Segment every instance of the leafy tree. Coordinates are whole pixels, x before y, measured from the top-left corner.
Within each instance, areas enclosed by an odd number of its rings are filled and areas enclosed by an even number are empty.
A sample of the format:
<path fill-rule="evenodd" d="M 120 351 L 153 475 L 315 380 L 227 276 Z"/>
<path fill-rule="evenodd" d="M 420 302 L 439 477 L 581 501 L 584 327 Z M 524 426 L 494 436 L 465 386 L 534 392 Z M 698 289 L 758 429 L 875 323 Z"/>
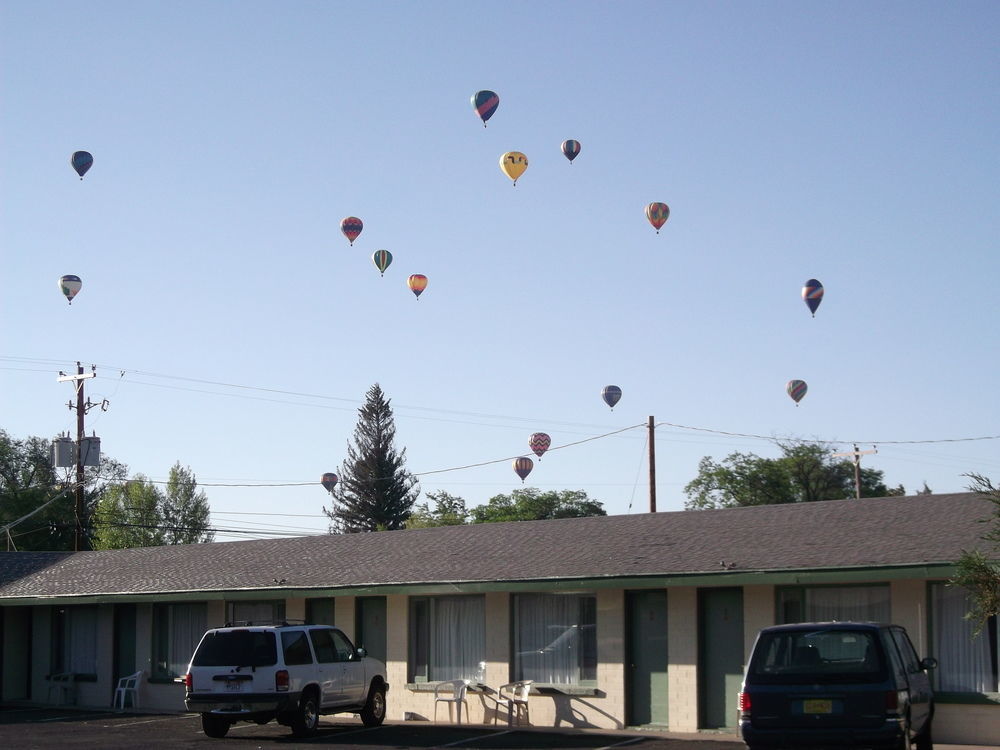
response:
<path fill-rule="evenodd" d="M 19 440 L 11 438 L 6 431 L 0 430 L 0 526 L 5 526 L 41 508 L 36 514 L 8 531 L 11 537 L 0 541 L 11 549 L 38 550 L 73 549 L 73 527 L 71 523 L 67 532 L 62 526 L 64 522 L 73 520 L 73 493 L 62 496 L 43 509 L 42 506 L 57 496 L 61 489 L 49 457 L 49 441 L 36 437 Z"/>
<path fill-rule="evenodd" d="M 133 479 L 110 488 L 99 501 L 93 520 L 93 548 L 99 550 L 131 548 L 162 545 L 164 541 L 163 520 L 161 509 L 163 495 L 153 483 L 140 474 Z"/>
<path fill-rule="evenodd" d="M 178 460 L 170 470 L 165 492 L 160 505 L 164 526 L 164 543 L 169 544 L 182 544 L 210 542 L 214 539 L 214 532 L 210 530 L 210 510 L 207 498 L 204 492 L 198 490 L 196 478 L 190 467 L 183 467 Z"/>
<path fill-rule="evenodd" d="M 464 499 L 450 494 L 444 491 L 435 493 L 427 493 L 427 497 L 436 504 L 433 510 L 429 507 L 429 503 L 416 504 L 406 524 L 407 529 L 457 525 L 465 525 L 469 519 L 469 514 Z"/>
<path fill-rule="evenodd" d="M 7 432 L 0 430 L 0 527 L 35 513 L 9 530 L 9 538 L 0 542 L 21 550 L 74 550 L 75 526 L 75 496 L 72 486 L 74 474 L 67 470 L 61 480 L 58 470 L 51 465 L 51 441 L 37 436 L 20 440 L 11 438 Z M 99 499 L 112 483 L 123 480 L 127 473 L 127 467 L 111 458 L 103 457 L 101 467 L 86 467 L 84 477 L 83 527 L 89 529 L 90 519 Z"/>
<path fill-rule="evenodd" d="M 473 523 L 554 519 L 607 515 L 601 502 L 590 499 L 583 490 L 567 490 L 542 492 L 536 488 L 515 489 L 510 495 L 497 495 L 491 498 L 486 505 L 472 508 L 469 514 Z"/>
<path fill-rule="evenodd" d="M 971 597 L 971 609 L 967 616 L 974 624 L 976 635 L 980 633 L 990 617 L 1000 615 L 1000 566 L 986 553 L 980 550 L 965 551 L 956 563 L 957 570 L 950 583 L 967 589 Z M 990 479 L 982 475 L 973 473 L 965 475 L 972 479 L 972 484 L 968 489 L 978 494 L 993 504 L 991 524 L 992 528 L 981 538 L 993 545 L 995 552 L 1000 553 L 1000 488 L 993 485 Z"/>
<path fill-rule="evenodd" d="M 359 418 L 354 433 L 354 445 L 348 444 L 348 458 L 340 472 L 340 480 L 333 493 L 333 501 L 330 510 L 324 507 L 323 511 L 330 519 L 330 533 L 348 533 L 402 529 L 419 494 L 418 481 L 405 468 L 405 448 L 397 452 L 394 445 L 395 429 L 393 414 L 389 401 L 377 383 L 368 390 L 365 403 L 359 410 Z"/>
<path fill-rule="evenodd" d="M 814 443 L 779 443 L 783 454 L 780 458 L 769 459 L 735 451 L 720 463 L 707 456 L 700 461 L 698 476 L 685 487 L 687 509 L 704 509 L 840 499 L 856 496 L 854 462 L 832 459 L 830 445 Z M 863 467 L 860 471 L 862 497 L 879 497 L 905 494 L 902 486 L 890 490 L 883 482 L 883 472 Z"/>

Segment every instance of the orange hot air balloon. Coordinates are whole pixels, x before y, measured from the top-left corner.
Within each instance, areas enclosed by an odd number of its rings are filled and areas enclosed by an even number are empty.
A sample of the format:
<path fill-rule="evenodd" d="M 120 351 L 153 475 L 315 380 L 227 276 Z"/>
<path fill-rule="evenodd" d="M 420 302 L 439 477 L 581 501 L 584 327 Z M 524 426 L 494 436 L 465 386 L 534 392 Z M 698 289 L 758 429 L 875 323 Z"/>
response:
<path fill-rule="evenodd" d="M 407 280 L 407 284 L 410 289 L 418 299 L 427 286 L 428 280 L 426 276 L 421 274 L 411 274 Z"/>

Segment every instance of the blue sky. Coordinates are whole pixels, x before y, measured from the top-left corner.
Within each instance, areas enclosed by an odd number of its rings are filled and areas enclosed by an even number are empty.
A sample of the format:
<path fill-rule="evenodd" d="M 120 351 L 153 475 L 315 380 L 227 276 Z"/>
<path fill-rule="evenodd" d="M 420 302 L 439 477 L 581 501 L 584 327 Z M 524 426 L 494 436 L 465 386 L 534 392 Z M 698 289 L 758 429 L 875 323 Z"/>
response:
<path fill-rule="evenodd" d="M 475 505 L 522 486 L 584 490 L 614 515 L 648 509 L 645 422 L 655 416 L 658 510 L 678 510 L 702 456 L 780 455 L 771 438 L 814 439 L 879 451 L 862 462 L 908 490 L 963 491 L 970 471 L 1000 478 L 1000 401 L 996 397 L 1000 328 L 996 314 L 1000 5 L 994 2 L 89 2 L 5 2 L 0 5 L 1 146 L 0 241 L 5 292 L 0 303 L 0 426 L 17 438 L 75 429 L 70 386 L 55 379 L 78 361 L 98 368 L 87 395 L 111 404 L 87 417 L 105 452 L 157 481 L 179 460 L 193 469 L 210 500 L 217 526 L 303 533 L 326 529 L 319 476 L 342 463 L 366 389 L 378 381 L 395 408 L 398 442 L 424 493 L 445 490 Z M 548 432 L 554 445 L 522 485 L 509 464 L 536 430 Z M 469 103 L 480 88 L 497 91 L 501 104 L 485 129 Z M 523 151 L 531 164 L 514 187 L 498 168 L 501 153 Z M 814 319 L 799 296 L 808 278 L 822 281 L 827 294 Z M 645 221 L 644 206 L 654 200 L 670 204 L 671 218 L 658 235 Z M 79 274 L 84 288 L 70 307 L 56 289 L 61 274 Z M 92 152 L 96 163 L 81 183 L 67 161 L 78 148 Z M 338 227 L 351 214 L 366 226 L 351 248 Z M 797 408 L 784 391 L 792 378 L 807 380 L 809 392 Z M 394 262 L 381 278 L 369 258 L 375 249 L 391 250 Z M 429 286 L 418 301 L 405 286 L 409 273 L 427 274 Z M 582 152 L 571 165 L 558 150 L 567 137 L 581 141 Z M 599 398 L 608 383 L 625 393 L 612 413 Z"/>

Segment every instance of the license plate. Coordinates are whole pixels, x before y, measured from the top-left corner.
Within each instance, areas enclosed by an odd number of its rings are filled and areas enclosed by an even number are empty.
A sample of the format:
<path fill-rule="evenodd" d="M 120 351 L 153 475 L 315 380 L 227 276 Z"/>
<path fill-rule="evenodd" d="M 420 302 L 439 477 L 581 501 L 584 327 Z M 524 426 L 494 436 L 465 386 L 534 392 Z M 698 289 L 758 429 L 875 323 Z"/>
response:
<path fill-rule="evenodd" d="M 832 701 L 828 699 L 809 699 L 803 701 L 803 713 L 808 714 L 828 714 L 832 713 Z"/>
<path fill-rule="evenodd" d="M 242 685 L 244 681 L 240 680 L 228 680 L 226 683 L 226 690 L 229 692 L 237 692 L 242 691 Z"/>

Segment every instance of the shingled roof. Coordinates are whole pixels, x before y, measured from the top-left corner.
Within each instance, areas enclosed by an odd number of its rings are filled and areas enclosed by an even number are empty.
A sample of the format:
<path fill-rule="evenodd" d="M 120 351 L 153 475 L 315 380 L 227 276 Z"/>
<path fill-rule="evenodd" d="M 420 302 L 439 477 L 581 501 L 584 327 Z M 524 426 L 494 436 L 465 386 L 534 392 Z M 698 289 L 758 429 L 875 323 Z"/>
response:
<path fill-rule="evenodd" d="M 71 553 L 0 552 L 0 604 L 23 604 L 30 600 L 87 597 L 140 600 L 187 593 L 209 598 L 246 591 L 305 592 L 312 590 L 440 590 L 441 586 L 470 591 L 475 584 L 495 589 L 558 581 L 587 583 L 700 576 L 728 576 L 766 573 L 950 565 L 965 549 L 990 549 L 981 539 L 993 506 L 973 493 L 833 501 L 701 511 L 688 511 L 445 527 L 348 535 L 333 535 Z"/>

